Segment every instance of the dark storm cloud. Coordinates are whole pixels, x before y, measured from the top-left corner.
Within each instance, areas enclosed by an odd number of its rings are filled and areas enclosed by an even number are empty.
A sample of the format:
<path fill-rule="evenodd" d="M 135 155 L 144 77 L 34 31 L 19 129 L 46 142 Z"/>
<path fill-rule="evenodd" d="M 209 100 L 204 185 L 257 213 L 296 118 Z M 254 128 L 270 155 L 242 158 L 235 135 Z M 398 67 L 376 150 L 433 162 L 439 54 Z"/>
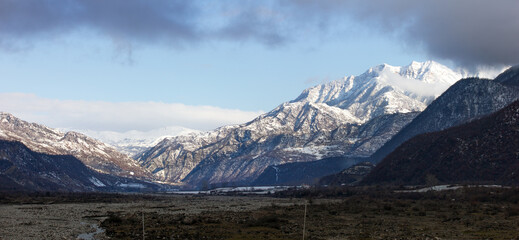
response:
<path fill-rule="evenodd" d="M 230 40 L 243 41 L 252 40 L 260 42 L 268 46 L 276 46 L 285 44 L 290 39 L 283 27 L 283 18 L 281 14 L 274 11 L 270 8 L 263 6 L 259 6 L 249 5 L 249 6 L 235 11 L 227 16 L 228 19 L 226 24 L 220 29 L 216 31 L 214 36 L 223 39 Z"/>
<path fill-rule="evenodd" d="M 511 64 L 519 64 L 519 13 L 519 1 L 515 0 L 368 0 L 304 0 L 262 1 L 240 0 L 214 1 L 183 0 L 0 0 L 0 46 L 4 49 L 19 49 L 25 43 L 30 45 L 33 40 L 48 39 L 82 29 L 87 29 L 108 37 L 116 44 L 116 48 L 131 55 L 132 46 L 137 43 L 157 43 L 178 47 L 207 40 L 244 41 L 255 41 L 271 47 L 288 44 L 294 41 L 303 41 L 308 36 L 312 37 L 317 34 L 333 34 L 339 37 L 355 32 L 346 33 L 337 31 L 343 22 L 353 20 L 372 30 L 395 36 L 408 46 L 422 48 L 433 57 L 451 60 L 465 66 Z"/>
<path fill-rule="evenodd" d="M 268 46 L 275 46 L 284 44 L 290 35 L 281 23 L 281 16 L 273 10 L 275 3 L 242 0 L 238 1 L 159 0 L 6 0 L 0 0 L 0 47 L 6 50 L 14 50 L 23 48 L 39 40 L 49 40 L 76 31 L 84 29 L 98 33 L 102 36 L 110 38 L 115 45 L 114 51 L 118 54 L 131 56 L 133 47 L 139 43 L 150 44 L 158 43 L 174 47 L 181 47 L 206 40 L 247 41 L 259 42 Z"/>
<path fill-rule="evenodd" d="M 143 0 L 18 0 L 0 0 L 0 43 L 14 45 L 13 42 L 22 41 L 30 41 L 35 38 L 52 38 L 59 35 L 83 28 L 94 31 L 118 41 L 124 40 L 129 41 L 163 41 L 167 43 L 181 43 L 189 41 L 196 41 L 199 29 L 195 27 L 194 21 L 198 16 L 197 8 L 189 1 L 159 0 L 149 1 Z"/>
<path fill-rule="evenodd" d="M 307 18 L 314 19 L 325 19 L 327 25 L 340 21 L 341 17 L 348 16 L 365 23 L 369 27 L 397 37 L 410 46 L 423 48 L 432 56 L 451 60 L 465 66 L 507 64 L 505 65 L 519 64 L 519 58 L 519 0 L 440 0 L 429 1 L 413 0 L 372 0 L 368 1 L 352 0 L 339 1 L 335 0 L 312 1 L 306 0 L 295 0 L 293 1 L 286 1 L 281 5 L 293 11 L 304 12 Z"/>

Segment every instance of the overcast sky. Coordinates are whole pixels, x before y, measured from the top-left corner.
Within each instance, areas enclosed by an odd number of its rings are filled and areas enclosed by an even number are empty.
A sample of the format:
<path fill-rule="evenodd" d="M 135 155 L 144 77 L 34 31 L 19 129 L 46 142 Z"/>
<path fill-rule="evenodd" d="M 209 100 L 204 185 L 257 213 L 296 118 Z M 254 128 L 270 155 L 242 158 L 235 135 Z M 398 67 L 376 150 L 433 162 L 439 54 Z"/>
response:
<path fill-rule="evenodd" d="M 148 130 L 168 126 L 178 126 L 206 130 L 223 125 L 245 122 L 285 101 L 293 99 L 305 88 L 348 75 L 357 75 L 377 64 L 406 65 L 413 61 L 434 60 L 452 67 L 475 68 L 479 66 L 513 65 L 519 63 L 519 20 L 517 0 L 437 0 L 433 1 L 405 0 L 314 0 L 247 1 L 242 0 L 202 1 L 138 0 L 0 0 L 0 111 L 9 112 L 27 120 L 39 122 L 58 128 L 124 131 L 133 130 Z"/>

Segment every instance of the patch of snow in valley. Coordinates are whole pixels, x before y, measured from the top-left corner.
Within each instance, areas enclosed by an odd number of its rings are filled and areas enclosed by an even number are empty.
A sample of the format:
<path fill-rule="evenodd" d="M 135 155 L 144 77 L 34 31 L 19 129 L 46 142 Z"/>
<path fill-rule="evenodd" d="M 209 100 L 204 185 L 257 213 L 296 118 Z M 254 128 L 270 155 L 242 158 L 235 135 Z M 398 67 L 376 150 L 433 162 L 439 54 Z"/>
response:
<path fill-rule="evenodd" d="M 89 178 L 89 179 L 95 186 L 100 187 L 105 187 L 106 185 L 98 179 L 92 176 L 92 177 Z"/>
<path fill-rule="evenodd" d="M 177 194 L 183 194 L 187 195 L 194 194 L 218 194 L 237 193 L 244 194 L 263 195 L 280 191 L 284 191 L 290 188 L 294 188 L 294 186 L 256 186 L 252 187 L 231 187 L 217 188 L 209 190 L 199 191 L 175 191 L 170 193 Z M 303 187 L 299 186 L 298 189 Z"/>
<path fill-rule="evenodd" d="M 126 188 L 138 188 L 142 189 L 146 187 L 142 184 L 136 183 L 120 183 L 116 186 Z"/>
<path fill-rule="evenodd" d="M 439 191 L 456 190 L 462 188 L 487 187 L 485 188 L 507 188 L 507 187 L 500 185 L 437 185 L 435 186 L 415 189 L 403 190 L 399 190 L 394 192 L 409 193 L 421 193 L 431 191 Z"/>
<path fill-rule="evenodd" d="M 298 153 L 311 155 L 315 157 L 316 159 L 320 159 L 324 157 L 330 150 L 337 150 L 335 149 L 339 146 L 331 145 L 325 146 L 321 145 L 317 145 L 315 146 L 295 147 L 290 147 L 282 149 L 287 152 L 296 152 Z"/>

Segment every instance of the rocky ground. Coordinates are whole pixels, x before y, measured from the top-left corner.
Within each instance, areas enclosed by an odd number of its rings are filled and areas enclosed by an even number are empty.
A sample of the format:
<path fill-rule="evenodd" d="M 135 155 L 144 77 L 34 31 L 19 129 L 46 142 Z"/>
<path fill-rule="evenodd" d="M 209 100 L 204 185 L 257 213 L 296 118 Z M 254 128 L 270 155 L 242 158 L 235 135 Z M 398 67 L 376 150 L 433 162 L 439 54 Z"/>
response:
<path fill-rule="evenodd" d="M 301 191 L 282 193 L 270 197 L 254 196 L 145 195 L 55 196 L 0 198 L 0 239 L 78 239 L 142 239 L 144 221 L 145 239 L 301 239 L 305 227 L 305 239 L 519 239 L 519 190 L 514 188 L 463 188 L 447 191 L 419 193 L 396 193 L 392 190 L 376 189 L 335 188 L 321 191 L 309 189 Z M 103 233 L 87 235 L 102 229 Z"/>
<path fill-rule="evenodd" d="M 98 230 L 97 226 L 105 226 L 102 222 L 113 216 L 135 216 L 142 217 L 143 212 L 146 219 L 150 219 L 157 215 L 173 216 L 177 215 L 188 216 L 196 216 L 204 212 L 223 211 L 237 213 L 254 210 L 274 204 L 282 206 L 294 205 L 303 200 L 280 199 L 260 197 L 241 197 L 182 195 L 99 195 L 95 194 L 91 195 L 86 194 L 74 195 L 57 195 L 51 194 L 50 196 L 42 195 L 18 196 L 6 196 L 0 197 L 0 239 L 111 239 L 106 233 L 91 234 Z M 142 235 L 142 223 L 138 229 Z M 119 237 L 112 237 L 112 239 L 119 239 Z"/>

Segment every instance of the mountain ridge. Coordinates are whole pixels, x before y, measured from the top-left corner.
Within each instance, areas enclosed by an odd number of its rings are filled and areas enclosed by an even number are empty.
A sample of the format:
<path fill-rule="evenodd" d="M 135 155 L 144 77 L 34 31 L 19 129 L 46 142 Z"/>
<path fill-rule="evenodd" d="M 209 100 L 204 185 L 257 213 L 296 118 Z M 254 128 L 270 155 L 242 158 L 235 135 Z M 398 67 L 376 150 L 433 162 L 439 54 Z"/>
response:
<path fill-rule="evenodd" d="M 0 192 L 17 192 L 22 191 L 57 192 L 61 191 L 70 192 L 92 192 L 131 191 L 156 191 L 160 186 L 148 182 L 100 173 L 88 167 L 72 155 L 52 155 L 33 151 L 20 142 L 14 141 L 0 140 L 0 178 L 2 181 L 0 188 Z"/>

